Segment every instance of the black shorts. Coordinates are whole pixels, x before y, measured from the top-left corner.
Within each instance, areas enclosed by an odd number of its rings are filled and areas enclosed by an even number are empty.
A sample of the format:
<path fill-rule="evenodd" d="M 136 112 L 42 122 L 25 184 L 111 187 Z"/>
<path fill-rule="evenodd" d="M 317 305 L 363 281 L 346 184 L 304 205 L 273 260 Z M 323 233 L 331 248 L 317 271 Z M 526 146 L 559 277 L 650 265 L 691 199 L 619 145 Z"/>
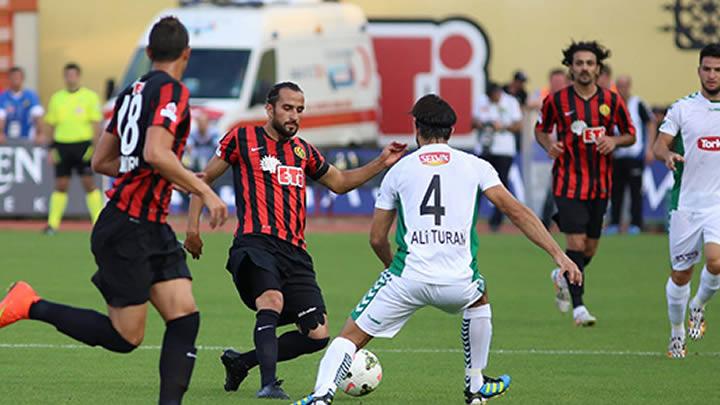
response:
<path fill-rule="evenodd" d="M 608 203 L 608 199 L 581 200 L 555 196 L 555 200 L 557 207 L 557 212 L 553 218 L 558 224 L 561 231 L 566 234 L 585 234 L 588 238 L 595 239 L 599 239 L 601 235 L 604 217 Z"/>
<path fill-rule="evenodd" d="M 143 304 L 149 300 L 152 285 L 158 282 L 181 278 L 193 279 L 186 263 L 186 256 L 171 227 L 167 224 L 153 223 L 132 218 L 109 203 L 102 211 L 93 229 L 91 237 L 91 247 L 98 269 L 92 278 L 93 282 L 100 291 L 108 305 L 118 307 Z"/>
<path fill-rule="evenodd" d="M 91 156 L 85 156 L 89 147 L 91 146 L 91 142 L 87 141 L 86 142 L 70 143 L 54 143 L 51 153 L 55 153 L 55 173 L 56 177 L 67 177 L 71 176 L 73 171 L 79 175 L 84 176 L 92 175 L 91 164 Z"/>
<path fill-rule="evenodd" d="M 321 291 L 317 283 L 312 260 L 305 250 L 273 236 L 261 234 L 236 235 L 230 250 L 226 268 L 232 275 L 235 286 L 244 304 L 252 310 L 257 310 L 255 299 L 268 290 L 279 290 L 283 295 L 284 306 L 280 319 L 280 325 L 296 323 L 300 316 L 314 312 L 318 314 L 325 313 L 325 306 Z"/>

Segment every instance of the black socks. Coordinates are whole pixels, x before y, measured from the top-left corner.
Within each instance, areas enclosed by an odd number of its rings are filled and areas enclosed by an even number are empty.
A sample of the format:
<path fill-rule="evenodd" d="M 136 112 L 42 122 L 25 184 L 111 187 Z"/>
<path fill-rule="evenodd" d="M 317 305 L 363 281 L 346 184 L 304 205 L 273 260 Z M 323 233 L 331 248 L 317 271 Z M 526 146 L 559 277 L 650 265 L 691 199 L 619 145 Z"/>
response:
<path fill-rule="evenodd" d="M 196 357 L 195 341 L 198 333 L 200 319 L 198 311 L 193 313 L 167 322 L 160 359 L 160 405 L 171 405 L 180 404 L 183 396 L 189 385 Z"/>
<path fill-rule="evenodd" d="M 72 307 L 43 300 L 40 300 L 31 306 L 29 313 L 30 319 L 42 321 L 55 326 L 58 331 L 74 339 L 91 346 L 100 346 L 111 351 L 121 353 L 129 353 L 137 347 L 126 341 L 114 328 L 110 320 L 107 316 L 92 310 Z"/>
<path fill-rule="evenodd" d="M 583 281 L 582 285 L 571 284 L 566 272 L 565 276 L 566 280 L 567 280 L 572 302 L 573 308 L 584 305 L 583 302 L 584 287 L 585 283 L 584 276 L 584 269 L 586 261 L 589 263 L 590 259 L 586 258 L 583 252 L 570 250 L 566 250 L 567 256 L 575 263 L 578 268 L 583 274 Z"/>
<path fill-rule="evenodd" d="M 276 381 L 276 370 L 278 358 L 278 340 L 276 334 L 276 329 L 280 314 L 272 310 L 259 310 L 256 315 L 256 323 L 254 331 L 254 340 L 256 351 L 257 360 L 260 367 L 261 379 L 261 386 L 263 387 Z"/>

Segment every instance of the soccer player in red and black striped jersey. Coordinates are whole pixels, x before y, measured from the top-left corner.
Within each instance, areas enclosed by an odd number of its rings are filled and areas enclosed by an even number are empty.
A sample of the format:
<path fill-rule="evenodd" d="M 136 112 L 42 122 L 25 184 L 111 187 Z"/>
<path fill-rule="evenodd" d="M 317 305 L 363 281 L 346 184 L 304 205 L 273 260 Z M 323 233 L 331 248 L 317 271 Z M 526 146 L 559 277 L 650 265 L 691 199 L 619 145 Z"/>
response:
<path fill-rule="evenodd" d="M 205 181 L 212 182 L 229 168 L 233 171 L 235 189 L 238 225 L 226 266 L 244 304 L 257 312 L 254 333 L 255 350 L 242 354 L 229 349 L 220 357 L 226 369 L 225 390 L 236 391 L 250 368 L 260 365 L 261 383 L 257 398 L 288 398 L 276 377 L 276 363 L 320 350 L 327 345 L 329 335 L 324 301 L 316 279 L 311 257 L 307 254 L 304 233 L 306 217 L 306 177 L 316 180 L 338 194 L 345 193 L 361 185 L 398 161 L 404 153 L 406 145 L 394 143 L 385 148 L 379 157 L 362 167 L 353 170 L 341 171 L 329 164 L 315 147 L 297 136 L 305 106 L 304 94 L 298 85 L 288 82 L 275 84 L 268 94 L 266 105 L 267 121 L 264 126 L 238 126 L 229 131 L 221 141 L 215 156 L 205 169 Z M 199 199 L 192 197 L 185 248 L 196 258 L 201 254 L 202 243 L 198 233 L 201 205 Z M 276 326 L 295 323 L 297 330 L 276 337 Z"/>
<path fill-rule="evenodd" d="M 119 94 L 111 121 L 100 140 L 92 161 L 93 171 L 117 178 L 108 194 L 109 200 L 92 231 L 91 246 L 98 268 L 92 280 L 102 294 L 108 306 L 108 316 L 91 310 L 71 307 L 41 299 L 26 282 L 15 283 L 0 305 L 0 328 L 21 319 L 34 319 L 49 323 L 68 336 L 91 346 L 100 346 L 113 352 L 130 353 L 143 341 L 147 312 L 147 301 L 151 302 L 167 323 L 160 358 L 160 385 L 159 404 L 179 405 L 189 384 L 196 356 L 195 341 L 199 326 L 199 315 L 191 290 L 191 276 L 185 261 L 185 254 L 173 231 L 165 221 L 173 183 L 199 196 L 211 212 L 211 226 L 223 222 L 227 216 L 227 207 L 209 186 L 183 167 L 180 160 L 189 130 L 188 90 L 180 81 L 189 59 L 188 32 L 181 22 L 173 17 L 165 17 L 154 25 L 150 34 L 147 54 L 152 63 L 152 69 Z"/>
<path fill-rule="evenodd" d="M 615 92 L 598 86 L 597 79 L 604 61 L 609 55 L 609 51 L 594 41 L 573 43 L 563 51 L 563 64 L 568 66 L 572 81 L 571 85 L 546 97 L 536 128 L 536 139 L 554 160 L 553 171 L 553 192 L 558 210 L 555 219 L 561 231 L 565 233 L 567 254 L 582 271 L 589 263 L 597 251 L 604 216 L 610 195 L 612 174 L 612 152 L 618 147 L 631 146 L 635 141 L 635 131 L 623 99 Z M 557 269 L 551 274 L 557 290 L 556 301 L 561 312 L 567 312 L 572 301 L 575 325 L 593 326 L 597 319 L 590 314 L 583 302 L 584 285 L 568 285 L 567 280 L 559 277 Z M 553 141 L 550 136 L 554 129 L 557 133 L 557 140 Z"/>

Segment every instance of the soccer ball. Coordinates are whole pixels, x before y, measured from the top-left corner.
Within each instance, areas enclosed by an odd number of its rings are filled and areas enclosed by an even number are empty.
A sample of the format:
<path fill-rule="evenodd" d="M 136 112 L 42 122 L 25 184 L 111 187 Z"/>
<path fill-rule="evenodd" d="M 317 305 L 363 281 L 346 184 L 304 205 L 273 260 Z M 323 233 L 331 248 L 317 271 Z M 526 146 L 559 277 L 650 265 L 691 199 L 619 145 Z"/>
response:
<path fill-rule="evenodd" d="M 340 383 L 339 388 L 347 394 L 353 396 L 357 397 L 366 395 L 375 390 L 382 380 L 382 368 L 377 357 L 368 350 L 360 349 L 355 355 L 349 371 L 345 378 Z"/>

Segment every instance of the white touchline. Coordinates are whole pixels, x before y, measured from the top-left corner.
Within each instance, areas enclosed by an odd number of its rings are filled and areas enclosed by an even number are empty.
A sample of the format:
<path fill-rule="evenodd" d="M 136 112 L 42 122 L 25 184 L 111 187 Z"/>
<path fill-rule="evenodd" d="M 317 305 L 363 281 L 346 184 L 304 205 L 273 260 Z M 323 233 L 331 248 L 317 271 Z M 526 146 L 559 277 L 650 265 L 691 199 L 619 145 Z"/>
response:
<path fill-rule="evenodd" d="M 503 355 L 547 355 L 570 356 L 622 356 L 649 357 L 663 357 L 667 355 L 664 351 L 634 351 L 612 350 L 578 350 L 556 349 L 493 349 L 490 354 Z M 31 343 L 0 343 L 0 349 L 57 349 L 74 350 L 93 349 L 89 346 L 73 344 L 53 344 Z M 455 353 L 462 353 L 461 349 L 441 348 L 403 348 L 393 349 L 373 348 L 372 351 L 378 353 L 428 353 L 432 354 Z M 206 351 L 223 351 L 231 346 L 216 346 L 200 345 L 196 349 Z M 720 357 L 720 352 L 698 352 L 693 354 L 698 356 L 711 357 Z M 154 345 L 142 345 L 137 349 L 144 350 L 160 350 L 162 346 Z"/>

